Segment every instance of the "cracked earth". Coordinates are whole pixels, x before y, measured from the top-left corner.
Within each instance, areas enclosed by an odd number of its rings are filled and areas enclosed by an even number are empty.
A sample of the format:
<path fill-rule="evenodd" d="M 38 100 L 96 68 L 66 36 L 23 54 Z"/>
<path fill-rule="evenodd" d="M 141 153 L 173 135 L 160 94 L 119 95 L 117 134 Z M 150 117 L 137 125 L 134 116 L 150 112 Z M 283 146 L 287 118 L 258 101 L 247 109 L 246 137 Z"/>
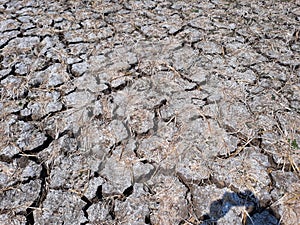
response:
<path fill-rule="evenodd" d="M 128 0 L 120 1 L 98 0 L 66 1 L 0 0 L 0 224 L 68 224 L 92 225 L 96 224 L 173 225 L 203 224 L 250 225 L 300 225 L 300 65 L 300 4 L 299 0 L 265 1 L 247 1 L 213 0 L 196 1 Z"/>

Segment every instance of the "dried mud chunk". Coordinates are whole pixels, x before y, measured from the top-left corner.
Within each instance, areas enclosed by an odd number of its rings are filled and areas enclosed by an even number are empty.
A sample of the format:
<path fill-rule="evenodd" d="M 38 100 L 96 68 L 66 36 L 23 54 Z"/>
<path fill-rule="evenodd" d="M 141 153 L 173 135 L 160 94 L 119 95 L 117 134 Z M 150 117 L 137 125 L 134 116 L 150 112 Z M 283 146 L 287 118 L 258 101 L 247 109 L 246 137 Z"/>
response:
<path fill-rule="evenodd" d="M 261 212 L 259 208 L 259 201 L 253 193 L 247 189 L 243 191 L 237 192 L 233 192 L 227 188 L 218 189 L 215 185 L 201 186 L 194 185 L 191 189 L 192 195 L 195 212 L 198 218 L 204 219 L 203 225 L 206 224 L 217 223 L 229 225 L 230 224 L 245 224 L 242 221 L 247 218 L 245 212 L 249 214 L 255 210 Z M 251 224 L 251 218 L 246 224 Z M 270 225 L 274 223 L 270 223 Z"/>
<path fill-rule="evenodd" d="M 182 151 L 179 147 L 171 145 L 171 144 L 162 138 L 155 136 L 151 136 L 153 137 L 143 139 L 140 144 L 139 147 L 136 152 L 139 156 L 139 157 L 149 159 L 155 162 L 160 163 L 161 168 L 167 170 L 172 170 L 176 167 L 176 162 L 178 162 L 179 152 L 177 151 Z"/>
<path fill-rule="evenodd" d="M 21 58 L 21 62 L 16 63 L 15 68 L 15 73 L 19 75 L 25 75 L 29 74 L 29 73 L 31 69 L 32 63 L 31 59 L 24 57 Z"/>
<path fill-rule="evenodd" d="M 18 148 L 14 145 L 8 145 L 6 146 L 0 145 L 1 147 L 0 153 L 0 157 L 3 157 L 9 159 L 7 162 L 11 160 L 12 157 L 18 153 L 19 153 L 19 148 Z M 7 161 L 5 160 L 1 160 L 2 162 Z"/>
<path fill-rule="evenodd" d="M 117 66 L 117 69 L 117 70 L 122 71 L 128 70 L 130 67 L 127 65 L 133 65 L 137 63 L 138 62 L 137 55 L 134 53 L 130 51 L 132 50 L 128 47 L 125 47 L 121 45 L 121 46 L 115 48 L 114 51 L 109 54 L 109 58 L 110 57 L 112 62 L 116 64 L 117 62 L 117 65 L 119 64 L 119 66 Z M 115 67 L 116 67 L 116 66 L 112 66 Z"/>
<path fill-rule="evenodd" d="M 84 34 L 82 30 L 72 30 L 70 31 L 66 31 L 64 34 L 64 38 L 67 42 L 71 43 L 75 43 L 77 44 L 74 45 L 81 45 L 84 42 Z M 76 41 L 77 43 L 78 41 L 80 44 L 79 44 L 76 43 Z M 81 43 L 80 43 L 80 42 L 83 42 Z"/>
<path fill-rule="evenodd" d="M 50 181 L 49 188 L 57 188 L 61 187 L 69 189 L 73 189 L 79 193 L 83 192 L 85 188 L 88 183 L 90 169 L 86 159 L 81 156 L 74 155 L 69 157 L 60 156 L 55 159 L 52 164 L 52 168 L 50 176 Z"/>
<path fill-rule="evenodd" d="M 168 30 L 168 34 L 174 35 L 175 34 L 182 29 L 183 25 L 184 25 L 184 21 L 182 20 L 178 14 L 175 14 L 171 16 L 168 21 L 163 24 L 163 27 L 167 29 Z"/>
<path fill-rule="evenodd" d="M 267 58 L 262 55 L 257 53 L 253 50 L 249 49 L 244 49 L 246 50 L 240 52 L 235 56 L 238 58 L 238 62 L 240 65 L 247 66 L 245 67 L 255 64 L 257 64 L 268 61 L 267 60 Z"/>
<path fill-rule="evenodd" d="M 7 20 L 2 20 L 0 23 L 0 28 L 1 32 L 12 30 L 17 29 L 19 27 L 20 23 L 18 21 L 11 19 L 5 19 Z"/>
<path fill-rule="evenodd" d="M 47 139 L 47 138 L 43 133 L 39 132 L 37 132 L 33 131 L 25 134 L 24 133 L 20 135 L 20 136 L 16 142 L 20 148 L 27 151 L 28 150 L 32 150 L 42 145 Z"/>
<path fill-rule="evenodd" d="M 64 80 L 64 77 L 61 75 L 63 74 L 56 73 L 52 73 L 48 76 L 48 80 L 47 85 L 49 87 L 53 87 L 58 86 L 62 84 L 66 81 L 66 76 Z"/>
<path fill-rule="evenodd" d="M 46 107 L 46 112 L 47 114 L 53 112 L 57 112 L 61 110 L 63 106 L 61 102 L 49 102 Z"/>
<path fill-rule="evenodd" d="M 10 75 L 10 76 L 1 81 L 1 85 L 3 85 L 1 89 L 2 89 L 1 92 L 3 96 L 12 99 L 18 99 L 26 96 L 28 92 L 28 88 L 25 79 L 21 77 L 18 77 Z"/>
<path fill-rule="evenodd" d="M 6 51 L 10 49 L 13 49 L 21 51 L 28 51 L 33 49 L 39 42 L 39 38 L 37 37 L 26 37 L 18 38 L 18 37 L 12 40 L 4 47 L 4 51 Z"/>
<path fill-rule="evenodd" d="M 98 33 L 94 34 L 96 35 L 88 38 L 93 39 L 97 39 L 95 40 L 101 39 L 105 39 L 109 38 L 113 36 L 115 31 L 114 32 L 114 28 L 110 26 L 106 27 L 104 27 L 97 29 L 99 30 Z"/>
<path fill-rule="evenodd" d="M 147 132 L 154 127 L 154 123 L 153 121 L 154 117 L 154 113 L 153 113 L 148 110 L 142 109 L 138 109 L 129 114 L 129 122 L 128 123 L 131 128 L 139 134 L 145 133 Z"/>
<path fill-rule="evenodd" d="M 82 208 L 87 204 L 81 200 L 80 196 L 73 193 L 67 191 L 57 190 L 49 190 L 46 198 L 43 203 L 41 207 L 42 210 L 34 210 L 35 224 L 41 225 L 48 224 L 64 224 L 68 225 L 77 224 L 81 224 L 87 221 L 82 210 Z"/>
<path fill-rule="evenodd" d="M 77 138 L 73 138 L 73 135 L 71 131 L 67 131 L 66 130 L 67 134 L 62 136 L 58 139 L 56 138 L 54 141 L 55 144 L 53 144 L 54 147 L 57 143 L 60 147 L 59 150 L 66 155 L 71 155 L 71 154 L 76 152 L 78 145 L 78 140 Z M 57 135 L 56 137 L 58 137 Z"/>
<path fill-rule="evenodd" d="M 198 17 L 192 20 L 189 24 L 191 27 L 201 29 L 207 31 L 211 31 L 215 29 L 214 25 L 213 27 L 213 22 L 208 18 L 204 16 L 199 16 L 201 17 Z"/>
<path fill-rule="evenodd" d="M 145 36 L 150 37 L 158 38 L 162 38 L 167 36 L 167 34 L 166 30 L 161 27 L 162 26 L 158 26 L 155 24 L 151 24 L 153 25 L 146 25 L 141 27 L 141 30 Z"/>
<path fill-rule="evenodd" d="M 145 191 L 143 187 L 145 185 L 141 184 L 135 184 L 133 187 L 133 193 L 129 196 L 127 197 L 125 201 L 121 201 L 117 200 L 115 203 L 115 207 L 114 210 L 116 218 L 118 218 L 120 224 L 126 225 L 127 224 L 138 225 L 142 225 L 146 224 L 145 222 L 145 218 L 149 215 L 150 211 L 148 207 L 148 195 Z"/>
<path fill-rule="evenodd" d="M 56 63 L 48 67 L 47 68 L 47 69 L 37 72 L 33 73 L 34 74 L 30 75 L 29 84 L 31 86 L 37 87 L 41 85 L 46 85 L 47 87 L 51 87 L 60 85 L 67 81 L 69 77 L 68 72 L 67 74 L 66 69 L 62 64 L 58 63 Z M 47 63 L 49 62 L 44 62 Z"/>
<path fill-rule="evenodd" d="M 142 183 L 150 179 L 152 174 L 154 173 L 155 167 L 153 165 L 146 163 L 138 162 L 134 164 L 132 168 L 133 169 L 133 173 L 134 181 L 138 183 Z"/>
<path fill-rule="evenodd" d="M 1 66 L 0 69 L 1 67 L 0 72 L 0 79 L 3 80 L 5 76 L 6 77 L 11 72 L 11 68 L 7 68 L 3 69 Z M 2 93 L 3 90 L 2 86 L 0 90 Z M 0 44 L 1 46 L 1 41 Z"/>
<path fill-rule="evenodd" d="M 119 78 L 113 79 L 111 82 L 111 87 L 115 89 L 119 89 L 118 88 L 126 86 L 126 83 L 130 80 L 132 79 L 130 77 L 129 79 L 125 77 L 121 77 Z"/>
<path fill-rule="evenodd" d="M 71 69 L 72 74 L 76 77 L 78 77 L 82 75 L 87 72 L 90 66 L 87 62 L 82 62 L 80 63 L 72 64 Z"/>
<path fill-rule="evenodd" d="M 269 186 L 271 181 L 268 173 L 267 168 L 270 164 L 266 155 L 259 153 L 255 148 L 245 147 L 239 157 L 229 158 L 213 164 L 211 169 L 214 171 L 214 176 L 218 181 L 224 185 L 231 185 L 239 189 L 243 189 L 251 187 L 255 188 L 257 197 L 261 198 L 264 193 L 264 190 Z"/>
<path fill-rule="evenodd" d="M 243 215 L 244 209 L 241 207 L 233 207 L 229 212 L 224 215 L 224 217 L 222 217 L 218 220 L 218 224 L 227 225 L 233 225 L 231 224 L 240 225 L 244 225 L 242 221 L 242 217 L 239 216 L 242 215 Z M 250 225 L 252 223 L 248 224 Z M 270 223 L 269 225 L 271 225 Z"/>
<path fill-rule="evenodd" d="M 182 179 L 184 183 L 188 185 L 195 184 L 200 184 L 202 180 L 207 179 L 210 177 L 211 172 L 207 167 L 204 162 L 201 153 L 195 148 L 189 148 L 191 149 L 186 149 L 180 157 L 180 161 L 177 163 L 176 170 L 177 175 Z"/>
<path fill-rule="evenodd" d="M 59 38 L 56 36 L 51 37 L 47 36 L 40 42 L 40 48 L 41 46 L 40 53 L 41 54 L 45 54 L 45 53 L 50 51 L 51 52 L 55 45 L 57 45 L 59 42 Z"/>
<path fill-rule="evenodd" d="M 238 138 L 232 135 L 228 135 L 226 131 L 220 127 L 218 123 L 214 120 L 209 119 L 205 121 L 201 118 L 202 119 L 191 120 L 187 129 L 181 134 L 184 138 L 184 142 L 189 141 L 194 144 L 191 146 L 196 146 L 199 150 L 199 152 L 202 152 L 202 157 L 209 158 L 217 156 L 222 156 L 229 155 L 236 150 L 238 142 Z"/>
<path fill-rule="evenodd" d="M 20 121 L 12 125 L 10 130 L 16 138 L 16 142 L 19 148 L 26 151 L 31 150 L 33 150 L 38 147 L 43 145 L 43 144 L 47 139 L 47 137 L 33 126 L 32 124 L 26 122 Z"/>
<path fill-rule="evenodd" d="M 272 156 L 275 162 L 280 165 L 287 169 L 294 169 L 299 168 L 300 157 L 298 153 L 299 146 L 300 140 L 299 129 L 300 125 L 299 114 L 292 112 L 278 112 L 276 116 L 278 123 L 280 127 L 285 133 L 285 135 L 281 135 L 273 130 L 265 131 L 262 136 L 262 147 L 272 153 Z"/>
<path fill-rule="evenodd" d="M 6 46 L 4 45 L 10 40 L 16 37 L 20 32 L 18 31 L 8 31 L 10 32 L 1 33 L 0 46 L 4 46 L 2 45 Z M 11 48 L 5 50 L 8 52 L 12 51 L 11 50 Z M 9 66 L 6 64 L 2 64 L 2 66 L 7 67 Z"/>
<path fill-rule="evenodd" d="M 214 212 L 210 212 L 210 205 L 215 201 L 222 198 L 223 194 L 227 191 L 231 191 L 227 188 L 223 189 L 218 189 L 215 185 L 211 185 L 202 187 L 197 185 L 193 185 L 191 189 L 193 205 L 195 210 L 196 215 L 199 219 L 205 215 L 209 215 L 213 219 L 214 215 L 210 215 Z"/>
<path fill-rule="evenodd" d="M 104 203 L 100 201 L 95 204 L 91 205 L 87 210 L 89 221 L 92 224 L 114 224 L 114 222 L 113 220 L 110 212 L 112 207 L 108 204 Z"/>
<path fill-rule="evenodd" d="M 274 171 L 271 174 L 272 177 L 274 182 L 275 182 L 275 187 L 283 191 L 289 189 L 289 186 L 294 183 L 297 183 L 299 179 L 296 174 L 292 173 L 292 172 Z"/>
<path fill-rule="evenodd" d="M 136 54 L 131 52 L 130 52 L 125 55 L 126 59 L 127 62 L 131 65 L 137 64 L 138 63 L 138 59 Z"/>
<path fill-rule="evenodd" d="M 0 177 L 0 190 L 3 190 L 3 192 L 10 189 L 10 187 L 20 180 L 21 180 L 20 176 L 21 170 L 24 168 L 19 168 L 17 164 L 18 163 L 15 163 L 16 160 L 12 163 L 11 164 L 12 160 L 10 160 L 2 155 L 1 154 L 1 159 L 2 161 L 0 165 L 0 172 L 1 170 Z M 4 162 L 4 161 L 6 158 L 8 162 Z"/>
<path fill-rule="evenodd" d="M 299 190 L 296 190 L 297 186 L 299 189 L 299 179 L 296 174 L 292 173 L 293 172 L 276 171 L 272 171 L 271 174 L 272 179 L 274 184 L 274 188 L 271 192 L 272 199 L 276 202 L 278 202 L 277 204 L 273 204 L 271 207 L 274 211 L 275 212 L 277 217 L 284 218 L 288 221 L 290 220 L 289 217 L 294 218 L 297 214 L 299 215 L 300 211 L 297 212 L 297 208 L 299 204 L 297 206 L 297 199 L 299 203 Z M 288 223 L 291 224 L 293 223 Z"/>
<path fill-rule="evenodd" d="M 156 202 L 158 204 L 155 206 L 149 206 L 152 212 L 150 215 L 150 220 L 152 224 L 164 224 L 169 225 L 178 224 L 183 220 L 187 219 L 188 215 L 188 203 L 186 197 L 187 188 L 181 183 L 180 183 L 176 177 L 166 176 L 160 175 L 155 177 L 151 180 L 147 182 L 148 185 L 155 194 L 151 198 L 152 203 Z"/>
<path fill-rule="evenodd" d="M 25 181 L 29 179 L 35 179 L 39 178 L 42 170 L 42 167 L 34 162 L 33 161 L 29 161 L 28 165 L 26 166 L 22 172 L 21 177 L 22 181 Z"/>
<path fill-rule="evenodd" d="M 108 129 L 112 135 L 113 138 L 115 143 L 117 143 L 123 140 L 128 138 L 129 135 L 127 130 L 123 123 L 121 121 L 117 120 L 114 120 L 109 124 Z"/>
<path fill-rule="evenodd" d="M 99 177 L 93 177 L 92 179 L 88 181 L 88 186 L 83 194 L 90 200 L 95 197 L 97 197 L 97 198 L 101 197 L 101 196 L 96 195 L 100 193 L 97 193 L 99 189 L 100 185 L 102 189 L 102 184 L 105 182 L 103 178 Z M 99 200 L 101 200 L 100 198 Z"/>
<path fill-rule="evenodd" d="M 132 182 L 132 174 L 129 165 L 127 165 L 124 161 L 120 161 L 117 157 L 112 157 L 107 160 L 104 169 L 100 172 L 99 172 L 101 176 L 108 180 L 108 183 L 103 184 L 103 191 L 107 196 L 111 193 L 123 193 L 125 189 L 131 186 Z"/>
<path fill-rule="evenodd" d="M 111 132 L 103 127 L 96 124 L 89 124 L 89 125 L 79 128 L 79 132 L 76 136 L 77 143 L 80 150 L 92 155 L 98 159 L 104 159 L 107 155 L 109 152 L 111 147 L 115 144 L 116 144 L 116 140 Z"/>
<path fill-rule="evenodd" d="M 153 81 L 150 79 L 146 78 L 142 78 L 140 79 L 139 79 L 133 83 L 131 89 L 132 87 L 132 90 L 137 92 L 139 93 L 143 93 L 143 94 L 148 91 L 153 87 Z"/>
<path fill-rule="evenodd" d="M 232 76 L 238 81 L 236 82 L 242 82 L 252 84 L 254 84 L 256 80 L 256 76 L 254 72 L 251 70 L 245 70 L 247 71 L 239 72 L 232 72 Z"/>
<path fill-rule="evenodd" d="M 52 91 L 54 92 L 39 92 L 31 94 L 29 94 L 29 98 L 31 98 L 31 99 L 28 103 L 26 108 L 21 111 L 21 115 L 28 116 L 32 115 L 32 119 L 37 120 L 45 116 L 50 113 L 56 112 L 61 110 L 63 106 L 61 102 L 59 100 L 60 96 L 59 92 Z"/>
<path fill-rule="evenodd" d="M 104 55 L 97 55 L 89 57 L 89 58 L 88 62 L 90 66 L 89 68 L 89 72 L 90 70 L 93 76 L 94 75 L 100 71 L 102 71 L 106 66 L 108 62 L 109 62 L 107 57 Z"/>
<path fill-rule="evenodd" d="M 198 30 L 190 27 L 186 27 L 183 31 L 178 34 L 180 37 L 184 38 L 185 41 L 189 43 L 195 43 L 201 40 L 203 36 L 203 34 Z"/>
<path fill-rule="evenodd" d="M 169 121 L 173 119 L 175 119 L 176 123 L 181 124 L 187 124 L 199 117 L 200 117 L 199 112 L 199 107 L 193 104 L 192 103 L 192 99 L 194 95 L 192 92 L 188 92 L 180 91 L 177 92 L 172 94 L 172 95 L 171 99 L 167 98 L 167 103 L 159 108 L 159 115 L 163 120 L 168 122 Z M 198 96 L 201 98 L 201 95 Z"/>
<path fill-rule="evenodd" d="M 67 107 L 71 107 L 80 108 L 86 106 L 94 100 L 95 100 L 96 96 L 86 91 L 80 91 L 78 92 L 74 92 L 66 96 L 64 96 L 63 101 Z"/>
<path fill-rule="evenodd" d="M 193 48 L 187 47 L 183 47 L 185 48 L 181 48 L 173 53 L 173 65 L 176 70 L 186 70 L 192 66 L 196 61 L 197 56 L 198 54 L 198 50 L 194 50 Z"/>
<path fill-rule="evenodd" d="M 220 124 L 234 128 L 234 130 L 239 130 L 244 134 L 251 135 L 251 129 L 250 129 L 246 126 L 245 122 L 250 121 L 251 115 L 247 108 L 244 104 L 240 103 L 232 103 L 224 101 L 221 102 L 216 104 L 211 104 L 203 106 L 203 110 L 204 114 L 212 117 L 218 119 L 219 123 L 221 121 L 223 122 Z"/>
<path fill-rule="evenodd" d="M 0 223 L 2 224 L 6 224 L 21 225 L 25 225 L 27 220 L 25 216 L 21 215 L 2 214 L 0 214 Z"/>
<path fill-rule="evenodd" d="M 208 76 L 209 78 L 209 72 L 205 69 L 201 68 L 201 64 L 200 66 L 199 63 L 195 63 L 190 69 L 189 72 L 189 76 L 187 78 L 191 79 L 192 81 L 202 85 L 206 83 L 207 79 Z"/>
<path fill-rule="evenodd" d="M 88 90 L 92 92 L 93 93 L 99 93 L 109 88 L 108 87 L 105 83 L 103 83 L 98 79 L 100 78 L 89 73 L 85 73 L 80 77 L 76 78 L 73 82 L 76 87 L 78 87 L 78 90 Z"/>
<path fill-rule="evenodd" d="M 300 191 L 299 193 L 300 187 L 299 182 L 295 183 L 288 184 L 288 188 L 282 197 L 282 193 L 278 194 L 278 196 L 276 196 L 276 199 L 279 199 L 275 204 L 271 205 L 271 208 L 276 214 L 284 223 L 284 225 L 288 225 L 299 224 L 300 222 Z M 273 192 L 273 196 L 275 196 Z"/>
<path fill-rule="evenodd" d="M 121 62 L 123 61 L 120 62 L 116 62 L 111 65 L 108 69 L 109 70 L 115 72 L 125 71 L 129 69 L 130 67 L 129 63 L 125 62 Z"/>
<path fill-rule="evenodd" d="M 222 54 L 223 52 L 222 47 L 218 44 L 214 42 L 204 41 L 206 42 L 202 41 L 204 42 L 200 42 L 197 44 L 197 48 L 201 49 L 201 51 L 205 54 Z"/>
<path fill-rule="evenodd" d="M 24 211 L 39 197 L 40 187 L 41 187 L 40 180 L 33 180 L 28 183 L 22 184 L 12 188 L 10 188 L 0 193 L 0 211 L 8 209 L 14 211 L 12 212 L 18 213 Z"/>

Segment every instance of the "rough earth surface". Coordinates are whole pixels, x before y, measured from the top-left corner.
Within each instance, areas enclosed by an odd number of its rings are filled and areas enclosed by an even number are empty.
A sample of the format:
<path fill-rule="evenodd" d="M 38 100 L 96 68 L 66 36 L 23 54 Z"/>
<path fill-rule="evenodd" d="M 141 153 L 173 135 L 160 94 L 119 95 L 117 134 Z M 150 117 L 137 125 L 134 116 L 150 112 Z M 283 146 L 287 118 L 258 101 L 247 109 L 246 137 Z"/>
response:
<path fill-rule="evenodd" d="M 0 224 L 62 224 L 99 225 L 103 224 L 164 225 L 212 224 L 237 225 L 291 225 L 300 224 L 300 32 L 300 2 L 296 0 L 267 1 L 217 0 L 190 1 L 134 0 L 114 1 L 104 0 L 0 0 Z"/>

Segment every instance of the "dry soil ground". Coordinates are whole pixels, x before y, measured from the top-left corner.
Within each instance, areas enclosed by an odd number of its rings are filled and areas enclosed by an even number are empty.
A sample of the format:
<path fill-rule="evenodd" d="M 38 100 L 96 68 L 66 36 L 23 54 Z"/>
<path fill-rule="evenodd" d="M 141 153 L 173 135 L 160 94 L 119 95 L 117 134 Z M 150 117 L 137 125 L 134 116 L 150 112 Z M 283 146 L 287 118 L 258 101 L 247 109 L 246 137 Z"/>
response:
<path fill-rule="evenodd" d="M 67 225 L 80 224 L 186 225 L 190 224 L 251 225 L 300 224 L 300 148 L 300 2 L 289 0 L 264 1 L 252 0 L 201 0 L 197 1 L 129 0 L 120 1 L 96 0 L 0 0 L 0 224 L 63 224 Z"/>

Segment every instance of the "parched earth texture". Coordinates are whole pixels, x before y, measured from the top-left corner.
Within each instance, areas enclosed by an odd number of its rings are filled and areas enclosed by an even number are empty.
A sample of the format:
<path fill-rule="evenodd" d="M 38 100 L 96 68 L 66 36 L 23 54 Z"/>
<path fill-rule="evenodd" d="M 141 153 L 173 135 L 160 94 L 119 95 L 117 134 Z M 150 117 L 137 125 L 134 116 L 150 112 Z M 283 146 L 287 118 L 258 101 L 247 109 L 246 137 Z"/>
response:
<path fill-rule="evenodd" d="M 59 0 L 0 0 L 0 211 L 0 224 L 54 224 L 107 225 L 111 224 L 192 225 L 208 224 L 231 225 L 300 225 L 300 41 L 300 1 L 285 0 L 271 1 L 246 0 L 157 1 Z"/>

